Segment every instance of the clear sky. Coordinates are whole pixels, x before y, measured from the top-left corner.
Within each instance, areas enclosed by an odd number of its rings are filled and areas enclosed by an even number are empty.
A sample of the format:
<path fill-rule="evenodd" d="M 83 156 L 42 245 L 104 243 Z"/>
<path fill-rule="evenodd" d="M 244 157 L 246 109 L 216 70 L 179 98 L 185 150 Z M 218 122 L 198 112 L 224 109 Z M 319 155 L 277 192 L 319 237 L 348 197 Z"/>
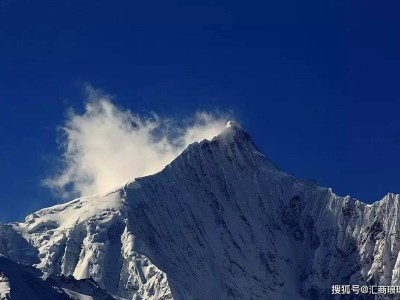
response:
<path fill-rule="evenodd" d="M 264 153 L 285 171 L 297 176 L 316 179 L 324 186 L 331 186 L 338 195 L 351 195 L 366 202 L 372 202 L 383 197 L 388 192 L 400 193 L 399 175 L 400 165 L 400 32 L 400 1 L 146 1 L 60 0 L 45 1 L 0 0 L 0 192 L 0 221 L 18 220 L 27 213 L 59 201 L 47 188 L 41 185 L 41 180 L 57 170 L 61 151 L 58 146 L 56 128 L 64 122 L 67 110 L 72 107 L 81 112 L 84 108 L 83 85 L 88 83 L 115 96 L 114 102 L 121 107 L 140 113 L 154 111 L 163 116 L 180 119 L 201 110 L 232 111 L 234 116 L 251 134 Z"/>

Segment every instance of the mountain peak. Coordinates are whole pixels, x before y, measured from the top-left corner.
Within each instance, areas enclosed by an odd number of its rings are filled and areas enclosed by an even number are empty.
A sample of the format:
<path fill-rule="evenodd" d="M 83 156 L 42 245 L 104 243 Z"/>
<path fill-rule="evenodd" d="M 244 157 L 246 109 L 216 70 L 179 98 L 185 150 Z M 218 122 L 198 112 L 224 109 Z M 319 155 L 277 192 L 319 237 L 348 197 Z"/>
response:
<path fill-rule="evenodd" d="M 200 143 L 200 145 L 209 144 L 213 146 L 209 149 L 213 149 L 218 152 L 225 153 L 224 157 L 229 157 L 232 162 L 242 163 L 245 161 L 253 166 L 262 165 L 270 169 L 274 169 L 278 170 L 279 168 L 263 155 L 259 148 L 256 145 L 252 137 L 238 122 L 231 120 L 226 123 L 224 130 L 210 141 L 206 140 Z M 191 146 L 187 147 L 191 149 Z"/>
<path fill-rule="evenodd" d="M 233 128 L 242 129 L 241 125 L 238 122 L 234 121 L 228 121 L 226 124 L 226 128 Z"/>
<path fill-rule="evenodd" d="M 247 146 L 246 148 L 254 150 L 257 152 L 261 152 L 257 147 L 254 142 L 251 136 L 238 122 L 234 121 L 228 121 L 224 130 L 218 135 L 217 135 L 214 139 L 225 142 L 225 143 L 230 144 L 234 143 L 235 144 L 246 144 Z"/>
<path fill-rule="evenodd" d="M 226 137 L 232 137 L 230 138 L 237 137 L 243 137 L 247 140 L 252 140 L 251 136 L 248 134 L 238 122 L 232 120 L 227 122 L 225 128 L 217 137 L 219 136 Z"/>

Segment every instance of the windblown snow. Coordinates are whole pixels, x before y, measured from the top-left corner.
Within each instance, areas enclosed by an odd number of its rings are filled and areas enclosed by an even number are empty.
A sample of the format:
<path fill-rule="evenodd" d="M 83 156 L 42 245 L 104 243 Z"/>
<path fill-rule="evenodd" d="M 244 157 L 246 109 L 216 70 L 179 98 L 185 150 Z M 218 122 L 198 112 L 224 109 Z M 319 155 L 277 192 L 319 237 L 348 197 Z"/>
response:
<path fill-rule="evenodd" d="M 296 178 L 280 170 L 259 151 L 249 134 L 232 120 L 222 133 L 212 139 L 192 144 L 161 172 L 150 176 L 139 178 L 105 195 L 76 199 L 70 202 L 41 210 L 26 217 L 25 222 L 0 225 L 0 299 L 23 299 L 18 292 L 35 293 L 35 286 L 43 286 L 44 299 L 175 299 L 335 299 L 331 293 L 332 284 L 363 284 L 400 285 L 400 232 L 399 223 L 400 195 L 389 194 L 371 206 L 349 197 L 339 197 L 328 188 L 318 186 L 315 182 Z"/>

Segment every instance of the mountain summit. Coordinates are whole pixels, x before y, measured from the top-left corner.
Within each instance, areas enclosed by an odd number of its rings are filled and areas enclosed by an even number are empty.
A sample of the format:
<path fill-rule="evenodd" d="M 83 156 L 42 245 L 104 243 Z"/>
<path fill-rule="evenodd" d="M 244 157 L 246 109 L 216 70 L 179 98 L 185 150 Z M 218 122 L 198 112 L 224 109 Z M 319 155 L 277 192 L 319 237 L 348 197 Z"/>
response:
<path fill-rule="evenodd" d="M 348 284 L 363 285 L 400 285 L 399 195 L 388 194 L 385 198 L 369 206 L 350 197 L 339 197 L 328 188 L 320 187 L 314 182 L 293 177 L 280 170 L 259 151 L 249 134 L 237 123 L 230 120 L 223 132 L 212 139 L 192 144 L 159 173 L 136 179 L 122 187 L 103 196 L 85 197 L 38 211 L 26 217 L 25 222 L 0 225 L 0 252 L 9 259 L 34 266 L 48 276 L 63 276 L 72 280 L 90 279 L 102 290 L 119 299 L 335 299 L 331 292 L 332 285 Z"/>

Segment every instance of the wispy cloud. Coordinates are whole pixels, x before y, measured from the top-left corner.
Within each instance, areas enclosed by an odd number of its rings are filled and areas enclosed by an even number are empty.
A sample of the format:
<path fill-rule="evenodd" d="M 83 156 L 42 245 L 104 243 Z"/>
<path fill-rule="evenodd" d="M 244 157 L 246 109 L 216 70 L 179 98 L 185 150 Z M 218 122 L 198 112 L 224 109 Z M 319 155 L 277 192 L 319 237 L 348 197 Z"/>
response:
<path fill-rule="evenodd" d="M 112 97 L 97 89 L 87 85 L 86 90 L 87 99 L 84 114 L 78 114 L 72 110 L 68 113 L 67 118 L 61 130 L 61 144 L 63 151 L 63 167 L 57 175 L 44 180 L 44 184 L 51 188 L 65 198 L 77 195 L 86 195 L 104 193 L 134 178 L 155 173 L 161 170 L 169 163 L 190 143 L 212 138 L 223 130 L 227 118 L 223 116 L 204 112 L 197 112 L 194 116 L 183 122 L 161 117 L 154 113 L 149 116 L 143 116 L 118 107 L 112 103 Z"/>

